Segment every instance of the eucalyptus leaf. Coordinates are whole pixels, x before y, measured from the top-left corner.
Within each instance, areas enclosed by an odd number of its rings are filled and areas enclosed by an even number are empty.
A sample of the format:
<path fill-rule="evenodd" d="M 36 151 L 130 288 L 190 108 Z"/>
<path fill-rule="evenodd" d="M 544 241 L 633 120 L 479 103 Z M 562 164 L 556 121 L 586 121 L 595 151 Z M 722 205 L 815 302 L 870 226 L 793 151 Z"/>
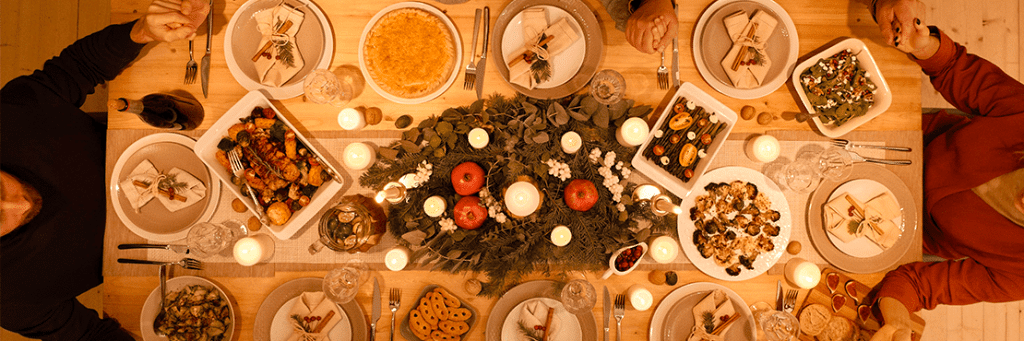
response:
<path fill-rule="evenodd" d="M 455 121 L 459 120 L 463 117 L 462 116 L 459 112 L 459 111 L 454 108 L 449 108 L 444 111 L 441 116 L 442 120 L 447 121 Z"/>
<path fill-rule="evenodd" d="M 429 146 L 432 148 L 437 148 L 441 146 L 442 140 L 439 136 L 433 136 L 433 137 L 429 139 Z"/>
<path fill-rule="evenodd" d="M 403 132 L 403 139 L 411 142 L 416 143 L 421 134 L 420 129 L 416 128 L 413 128 Z"/>
<path fill-rule="evenodd" d="M 426 128 L 435 126 L 437 122 L 437 118 L 435 117 L 431 117 L 431 118 L 421 121 L 418 126 L 420 128 Z M 452 110 L 453 109 L 449 109 L 445 111 L 447 112 L 448 110 Z"/>
<path fill-rule="evenodd" d="M 532 115 L 537 113 L 538 109 L 534 104 L 527 102 L 523 101 L 525 102 L 522 102 L 523 109 L 526 114 Z"/>
<path fill-rule="evenodd" d="M 401 146 L 405 152 L 412 154 L 418 154 L 421 150 L 421 148 L 417 145 L 409 141 L 403 140 L 400 141 Z"/>
<path fill-rule="evenodd" d="M 393 148 L 379 148 L 377 152 L 381 157 L 381 158 L 389 160 L 396 160 L 398 155 L 398 150 L 397 150 Z"/>
<path fill-rule="evenodd" d="M 550 139 L 550 138 L 547 132 L 541 132 L 534 136 L 533 137 L 533 141 L 539 144 L 547 143 Z"/>
<path fill-rule="evenodd" d="M 406 233 L 402 235 L 402 239 L 408 242 L 412 245 L 421 245 L 426 237 L 428 235 L 424 232 L 419 230 L 415 230 Z"/>
<path fill-rule="evenodd" d="M 451 232 L 450 235 L 454 241 L 462 241 L 466 236 L 465 230 L 460 229 L 456 229 L 456 230 Z M 449 252 L 449 257 L 453 258 L 457 258 L 461 255 L 461 251 L 451 251 L 453 252 Z M 454 255 L 452 254 L 455 253 Z"/>
<path fill-rule="evenodd" d="M 555 112 L 554 119 L 554 123 L 557 127 L 565 124 L 569 122 L 569 117 L 564 107 L 560 104 L 554 101 L 551 106 Z"/>
<path fill-rule="evenodd" d="M 443 147 L 434 149 L 433 154 L 435 157 L 442 158 L 446 155 L 446 148 L 442 146 Z"/>
<path fill-rule="evenodd" d="M 632 117 L 641 117 L 645 116 L 653 110 L 651 106 L 647 105 L 644 105 L 640 106 L 634 107 L 629 110 L 629 116 Z"/>
<path fill-rule="evenodd" d="M 470 114 L 474 114 L 479 113 L 483 111 L 484 102 L 486 102 L 482 99 L 480 99 L 476 101 L 469 107 L 469 112 Z"/>
<path fill-rule="evenodd" d="M 579 121 L 585 122 L 589 120 L 590 120 L 591 114 L 591 113 L 584 112 L 581 107 L 581 109 L 579 110 L 571 110 L 569 111 L 569 115 L 573 118 Z"/>
<path fill-rule="evenodd" d="M 455 126 L 454 132 L 457 134 L 467 134 L 472 128 L 467 124 L 463 123 L 459 123 L 459 124 Z"/>
<path fill-rule="evenodd" d="M 596 113 L 599 107 L 605 107 L 600 104 L 597 100 L 590 96 L 586 96 L 581 100 L 580 104 L 583 112 L 592 114 Z"/>
<path fill-rule="evenodd" d="M 533 125 L 530 127 L 532 130 L 541 131 L 546 130 L 547 126 L 545 123 L 541 122 Z"/>
<path fill-rule="evenodd" d="M 449 148 L 455 148 L 455 144 L 457 143 L 459 135 L 454 134 L 450 134 L 444 139 L 447 144 Z"/>
<path fill-rule="evenodd" d="M 629 104 L 625 101 L 619 101 L 609 106 L 608 109 L 610 116 L 612 120 L 618 119 L 618 118 L 623 116 L 629 108 Z"/>
<path fill-rule="evenodd" d="M 423 128 L 422 130 L 423 136 L 423 140 L 427 140 L 428 141 L 432 139 L 437 136 L 437 135 L 436 131 L 432 128 Z"/>
<path fill-rule="evenodd" d="M 543 163 L 535 163 L 533 169 L 535 174 L 539 176 L 545 176 L 547 175 L 550 168 L 547 164 Z"/>
<path fill-rule="evenodd" d="M 599 127 L 605 129 L 609 127 L 609 120 L 610 116 L 607 106 L 599 105 L 594 114 L 592 118 L 594 124 Z"/>
<path fill-rule="evenodd" d="M 446 121 L 442 121 L 437 124 L 435 128 L 436 131 L 439 135 L 444 136 L 448 135 L 453 133 L 454 129 L 453 125 L 450 123 Z"/>
<path fill-rule="evenodd" d="M 570 101 L 569 106 L 570 109 L 579 106 L 581 101 L 584 96 L 576 96 Z"/>
<path fill-rule="evenodd" d="M 648 228 L 640 230 L 638 233 L 635 234 L 635 239 L 640 240 L 647 240 L 651 233 L 651 229 Z"/>

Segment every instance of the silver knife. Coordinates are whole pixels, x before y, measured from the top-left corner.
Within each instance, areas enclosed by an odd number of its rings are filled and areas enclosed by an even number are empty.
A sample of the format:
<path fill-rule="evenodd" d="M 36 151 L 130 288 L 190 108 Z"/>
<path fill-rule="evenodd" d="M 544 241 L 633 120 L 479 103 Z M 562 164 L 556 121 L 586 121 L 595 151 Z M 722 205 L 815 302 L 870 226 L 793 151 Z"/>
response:
<path fill-rule="evenodd" d="M 153 244 L 120 244 L 117 248 L 122 250 L 131 249 L 164 249 L 172 251 L 177 253 L 184 254 L 189 254 L 189 249 L 187 245 L 175 245 Z"/>
<path fill-rule="evenodd" d="M 783 290 L 781 286 L 781 281 L 780 279 L 777 283 L 777 289 L 776 306 L 776 310 L 781 311 L 783 311 L 784 307 L 783 298 Z"/>
<path fill-rule="evenodd" d="M 213 13 L 213 0 L 210 0 L 210 7 L 207 20 L 208 30 L 206 49 L 206 53 L 201 60 L 201 79 L 204 98 L 208 98 L 209 73 L 211 60 L 211 42 L 213 30 L 212 27 Z"/>
<path fill-rule="evenodd" d="M 673 38 L 672 45 L 672 69 L 671 71 L 672 85 L 677 88 L 680 86 L 679 74 L 678 57 L 678 37 Z"/>
<path fill-rule="evenodd" d="M 483 47 L 480 59 L 478 60 L 477 71 L 476 93 L 478 99 L 482 99 L 483 85 L 485 77 L 486 59 L 488 48 L 489 36 L 490 18 L 489 7 L 485 5 L 484 9 L 483 32 Z"/>
<path fill-rule="evenodd" d="M 610 322 L 611 312 L 611 304 L 610 295 L 606 285 L 604 289 L 603 307 L 604 333 L 604 341 L 609 341 Z"/>
<path fill-rule="evenodd" d="M 370 327 L 371 326 L 370 332 L 370 336 L 369 341 L 375 341 L 375 335 L 376 323 L 379 318 L 381 314 L 381 297 L 379 285 L 377 278 L 374 278 L 374 284 L 372 300 Z"/>

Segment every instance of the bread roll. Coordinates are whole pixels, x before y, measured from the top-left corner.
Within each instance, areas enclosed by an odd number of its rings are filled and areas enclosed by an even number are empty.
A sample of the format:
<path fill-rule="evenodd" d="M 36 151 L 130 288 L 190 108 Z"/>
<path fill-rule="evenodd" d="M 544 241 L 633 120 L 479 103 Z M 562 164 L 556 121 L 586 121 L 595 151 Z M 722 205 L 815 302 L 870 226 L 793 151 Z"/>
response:
<path fill-rule="evenodd" d="M 821 304 L 812 304 L 803 308 L 799 316 L 801 331 L 808 335 L 813 336 L 819 335 L 828 323 L 832 316 L 829 310 L 829 308 Z"/>

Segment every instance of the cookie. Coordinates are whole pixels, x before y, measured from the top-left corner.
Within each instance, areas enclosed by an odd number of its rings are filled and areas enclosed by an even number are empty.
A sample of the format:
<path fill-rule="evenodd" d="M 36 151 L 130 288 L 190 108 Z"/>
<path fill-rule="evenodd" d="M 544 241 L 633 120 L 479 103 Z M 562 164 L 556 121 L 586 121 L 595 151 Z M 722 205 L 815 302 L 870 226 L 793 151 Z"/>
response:
<path fill-rule="evenodd" d="M 457 308 L 461 307 L 461 302 L 457 297 L 443 289 L 438 287 L 433 290 L 442 295 L 445 303 L 448 308 Z"/>
<path fill-rule="evenodd" d="M 422 315 L 424 319 L 431 327 L 431 329 L 436 329 L 439 320 L 436 314 L 434 313 L 429 300 L 426 298 L 422 298 L 420 304 L 417 308 Z"/>
<path fill-rule="evenodd" d="M 421 313 L 416 309 L 411 309 L 409 316 L 409 321 L 408 319 L 409 328 L 416 336 L 422 340 L 429 340 L 431 331 L 433 329 L 423 318 Z"/>
<path fill-rule="evenodd" d="M 825 328 L 832 316 L 829 310 L 829 308 L 821 304 L 812 304 L 803 308 L 799 315 L 800 327 L 802 332 L 811 336 L 818 336 Z"/>
<path fill-rule="evenodd" d="M 446 333 L 456 335 L 461 335 L 469 331 L 469 327 L 468 323 L 461 321 L 441 321 L 438 325 L 439 330 Z"/>
<path fill-rule="evenodd" d="M 471 311 L 465 308 L 454 308 L 449 310 L 448 320 L 455 321 L 465 321 L 469 319 L 472 315 Z"/>
<path fill-rule="evenodd" d="M 438 330 L 431 333 L 430 336 L 433 341 L 460 341 L 461 337 L 458 335 L 454 335 L 445 333 L 439 330 Z"/>
<path fill-rule="evenodd" d="M 430 305 L 438 319 L 443 321 L 449 319 L 449 308 L 445 305 L 443 296 L 439 293 L 435 292 L 431 292 L 426 295 L 430 300 Z"/>

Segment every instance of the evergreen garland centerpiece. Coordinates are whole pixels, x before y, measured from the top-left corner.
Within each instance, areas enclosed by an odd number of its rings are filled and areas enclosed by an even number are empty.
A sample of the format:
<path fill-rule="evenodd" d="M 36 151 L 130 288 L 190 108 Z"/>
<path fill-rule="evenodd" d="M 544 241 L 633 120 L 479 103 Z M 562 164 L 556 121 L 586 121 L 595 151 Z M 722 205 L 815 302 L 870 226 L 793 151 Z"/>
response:
<path fill-rule="evenodd" d="M 468 106 L 451 108 L 403 132 L 402 139 L 378 150 L 380 159 L 359 178 L 361 186 L 379 190 L 389 183 L 405 177 L 408 188 L 405 201 L 389 206 L 389 230 L 401 243 L 413 250 L 411 261 L 436 270 L 452 272 L 468 271 L 481 272 L 489 278 L 479 294 L 495 297 L 530 272 L 568 269 L 598 271 L 607 266 L 610 253 L 621 247 L 648 238 L 653 228 L 675 234 L 675 216 L 658 217 L 651 212 L 649 203 L 633 203 L 630 196 L 636 185 L 628 181 L 632 171 L 629 161 L 637 148 L 621 146 L 614 137 L 614 128 L 630 117 L 643 117 L 652 111 L 650 106 L 633 106 L 633 100 L 624 100 L 612 106 L 604 106 L 585 93 L 555 100 L 537 100 L 519 94 L 511 99 L 498 94 Z M 479 165 L 487 177 L 477 196 L 488 217 L 478 229 L 458 228 L 453 220 L 453 206 L 466 196 L 458 195 L 453 187 L 452 170 L 467 162 Z M 503 189 L 525 177 L 537 186 L 544 200 L 538 211 L 521 218 L 512 217 L 504 206 Z M 573 210 L 566 202 L 564 192 L 570 182 L 581 179 L 593 182 L 597 190 L 598 201 L 586 211 Z M 562 151 L 559 138 L 568 131 L 580 133 L 584 147 L 572 155 Z M 448 209 L 435 219 L 424 213 L 424 200 L 436 195 L 445 199 Z M 478 127 L 490 132 L 490 143 L 480 149 L 471 148 L 466 137 L 468 131 Z M 551 231 L 560 224 L 571 229 L 572 241 L 564 247 L 556 247 L 550 240 Z"/>

